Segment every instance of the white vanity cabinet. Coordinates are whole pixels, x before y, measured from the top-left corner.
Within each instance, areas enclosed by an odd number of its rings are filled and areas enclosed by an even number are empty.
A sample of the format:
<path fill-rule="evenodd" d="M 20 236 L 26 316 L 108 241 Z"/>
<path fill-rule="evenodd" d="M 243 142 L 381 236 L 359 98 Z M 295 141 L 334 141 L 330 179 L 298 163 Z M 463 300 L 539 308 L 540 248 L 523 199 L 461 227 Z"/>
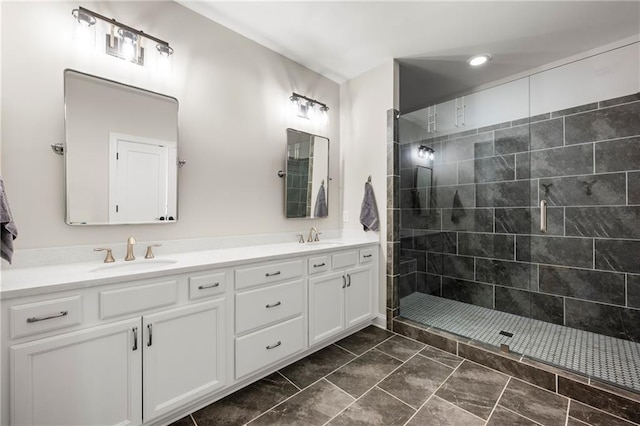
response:
<path fill-rule="evenodd" d="M 3 292 L 1 318 L 2 344 L 0 393 L 2 404 L 0 425 L 127 425 L 164 426 L 320 348 L 319 342 L 327 344 L 372 323 L 377 295 L 378 243 L 340 245 L 336 249 L 316 249 L 311 245 L 292 245 L 291 251 L 271 256 L 189 266 L 180 272 L 148 275 L 144 280 L 125 275 L 96 282 L 87 279 L 77 284 L 65 283 L 55 290 L 33 287 L 19 294 Z"/>
<path fill-rule="evenodd" d="M 308 303 L 309 345 L 312 346 L 329 338 L 348 328 L 370 319 L 374 316 L 374 285 L 377 281 L 373 271 L 377 260 L 377 250 L 373 248 L 344 251 L 335 253 L 330 256 L 331 272 L 310 276 L 308 282 L 309 298 Z"/>
<path fill-rule="evenodd" d="M 240 379 L 296 353 L 305 347 L 304 309 L 305 305 L 304 277 L 304 259 L 299 259 L 283 262 L 270 262 L 254 266 L 238 268 L 235 272 L 235 285 L 236 289 L 235 300 L 235 378 Z"/>
<path fill-rule="evenodd" d="M 10 421 L 12 425 L 133 425 L 146 424 L 221 388 L 226 385 L 226 321 L 225 272 L 172 276 L 80 291 L 70 296 L 32 302 L 30 297 L 8 301 L 2 310 L 8 312 L 11 334 L 18 338 L 2 344 L 8 345 L 10 380 Z M 75 325 L 73 332 L 65 330 Z"/>
<path fill-rule="evenodd" d="M 132 319 L 11 346 L 10 350 L 11 374 L 11 425 L 139 425 L 142 421 L 142 350 L 139 333 L 140 319 Z"/>
<path fill-rule="evenodd" d="M 217 390 L 225 385 L 225 358 L 226 354 L 225 333 L 225 302 L 224 297 L 210 301 L 186 306 L 145 316 L 141 319 L 144 339 L 141 343 L 143 356 L 143 384 L 144 406 L 143 414 L 146 421 L 168 413 L 193 400 Z"/>

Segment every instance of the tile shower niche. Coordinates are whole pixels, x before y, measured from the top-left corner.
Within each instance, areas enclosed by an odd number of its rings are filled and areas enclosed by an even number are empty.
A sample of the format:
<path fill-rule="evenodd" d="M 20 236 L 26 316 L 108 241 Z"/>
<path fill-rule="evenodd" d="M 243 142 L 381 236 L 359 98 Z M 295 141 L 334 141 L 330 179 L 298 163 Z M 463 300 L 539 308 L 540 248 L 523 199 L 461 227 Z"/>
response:
<path fill-rule="evenodd" d="M 640 207 L 640 97 L 637 79 L 624 94 L 618 86 L 609 90 L 617 95 L 540 112 L 535 99 L 546 97 L 536 93 L 536 75 L 493 90 L 505 94 L 520 84 L 519 95 L 506 98 L 499 106 L 508 108 L 504 119 L 469 117 L 480 107 L 490 111 L 491 96 L 474 94 L 465 100 L 455 99 L 452 126 L 440 125 L 433 131 L 433 109 L 440 116 L 447 113 L 446 105 L 400 116 L 400 191 L 400 251 L 398 285 L 400 316 L 495 346 L 507 344 L 512 351 L 640 392 Z M 432 186 L 416 186 L 415 170 L 419 166 L 433 169 Z M 540 201 L 547 201 L 547 232 L 540 232 Z M 436 151 L 433 161 L 418 155 L 421 144 Z M 608 91 L 601 86 L 582 88 L 592 97 Z M 427 209 L 418 202 L 426 191 L 431 201 Z M 568 103 L 561 85 L 557 97 Z M 578 72 L 587 64 L 571 64 Z M 466 105 L 467 112 L 459 113 L 460 105 Z"/>

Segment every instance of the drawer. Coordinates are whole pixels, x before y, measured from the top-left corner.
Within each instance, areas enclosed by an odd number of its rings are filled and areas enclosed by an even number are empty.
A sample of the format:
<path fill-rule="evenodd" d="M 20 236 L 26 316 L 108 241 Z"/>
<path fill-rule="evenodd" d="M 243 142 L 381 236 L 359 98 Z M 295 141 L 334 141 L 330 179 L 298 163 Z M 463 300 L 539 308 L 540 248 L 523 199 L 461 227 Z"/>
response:
<path fill-rule="evenodd" d="M 81 323 L 81 296 L 72 296 L 70 297 L 49 300 L 10 307 L 10 337 L 15 338 L 43 332 L 77 325 Z"/>
<path fill-rule="evenodd" d="M 310 275 L 313 274 L 328 271 L 330 266 L 329 257 L 325 255 L 326 256 L 321 256 L 313 257 L 308 259 L 308 272 Z"/>
<path fill-rule="evenodd" d="M 191 276 L 189 279 L 189 299 L 191 300 L 200 299 L 220 294 L 226 291 L 226 272 L 219 272 L 217 273 L 212 273 L 195 276 Z"/>
<path fill-rule="evenodd" d="M 242 333 L 252 329 L 274 323 L 286 318 L 302 313 L 304 304 L 303 283 L 302 279 L 297 281 L 281 284 L 244 292 L 236 294 L 235 298 L 236 306 L 236 333 Z"/>
<path fill-rule="evenodd" d="M 174 304 L 177 302 L 177 280 L 168 280 L 168 281 L 136 286 L 114 290 L 100 292 L 100 316 L 102 319 L 114 317 L 146 310 L 158 307 Z"/>
<path fill-rule="evenodd" d="M 299 351 L 303 348 L 303 338 L 304 332 L 302 316 L 298 317 L 236 339 L 235 343 L 236 355 L 235 372 L 237 378 L 243 377 L 264 367 L 279 361 Z"/>
<path fill-rule="evenodd" d="M 370 248 L 360 249 L 359 252 L 359 258 L 360 264 L 372 263 L 375 257 L 375 252 L 377 251 L 377 247 L 375 248 Z"/>
<path fill-rule="evenodd" d="M 332 269 L 338 269 L 348 267 L 356 265 L 358 259 L 356 250 L 347 252 L 337 253 L 332 255 Z"/>
<path fill-rule="evenodd" d="M 235 285 L 236 289 L 240 289 L 268 283 L 281 281 L 302 276 L 303 270 L 303 260 L 295 260 L 297 261 L 280 262 L 276 262 L 253 267 L 240 268 L 235 271 Z"/>

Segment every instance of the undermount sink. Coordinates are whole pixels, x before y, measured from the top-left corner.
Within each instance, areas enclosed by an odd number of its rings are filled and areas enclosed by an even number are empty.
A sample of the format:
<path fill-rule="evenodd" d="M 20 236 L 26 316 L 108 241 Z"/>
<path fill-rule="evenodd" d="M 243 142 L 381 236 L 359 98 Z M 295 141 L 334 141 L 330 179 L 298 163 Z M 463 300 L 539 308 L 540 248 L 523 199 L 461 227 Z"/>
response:
<path fill-rule="evenodd" d="M 120 263 L 106 264 L 88 271 L 94 273 L 119 272 L 133 272 L 157 269 L 177 263 L 177 261 L 172 259 L 153 259 L 151 260 L 143 260 Z"/>

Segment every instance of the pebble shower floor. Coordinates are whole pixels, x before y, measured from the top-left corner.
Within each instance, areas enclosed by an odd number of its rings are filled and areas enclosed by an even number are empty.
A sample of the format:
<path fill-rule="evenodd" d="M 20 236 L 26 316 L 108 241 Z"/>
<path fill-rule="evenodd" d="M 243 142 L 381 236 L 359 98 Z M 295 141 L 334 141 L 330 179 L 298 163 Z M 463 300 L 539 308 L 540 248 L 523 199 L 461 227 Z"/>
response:
<path fill-rule="evenodd" d="M 498 347 L 502 344 L 508 344 L 511 351 L 539 360 L 635 390 L 640 392 L 640 344 L 633 342 L 558 325 L 417 292 L 400 299 L 400 313 L 402 317 L 433 327 Z M 501 336 L 500 331 L 512 333 L 513 337 Z"/>

